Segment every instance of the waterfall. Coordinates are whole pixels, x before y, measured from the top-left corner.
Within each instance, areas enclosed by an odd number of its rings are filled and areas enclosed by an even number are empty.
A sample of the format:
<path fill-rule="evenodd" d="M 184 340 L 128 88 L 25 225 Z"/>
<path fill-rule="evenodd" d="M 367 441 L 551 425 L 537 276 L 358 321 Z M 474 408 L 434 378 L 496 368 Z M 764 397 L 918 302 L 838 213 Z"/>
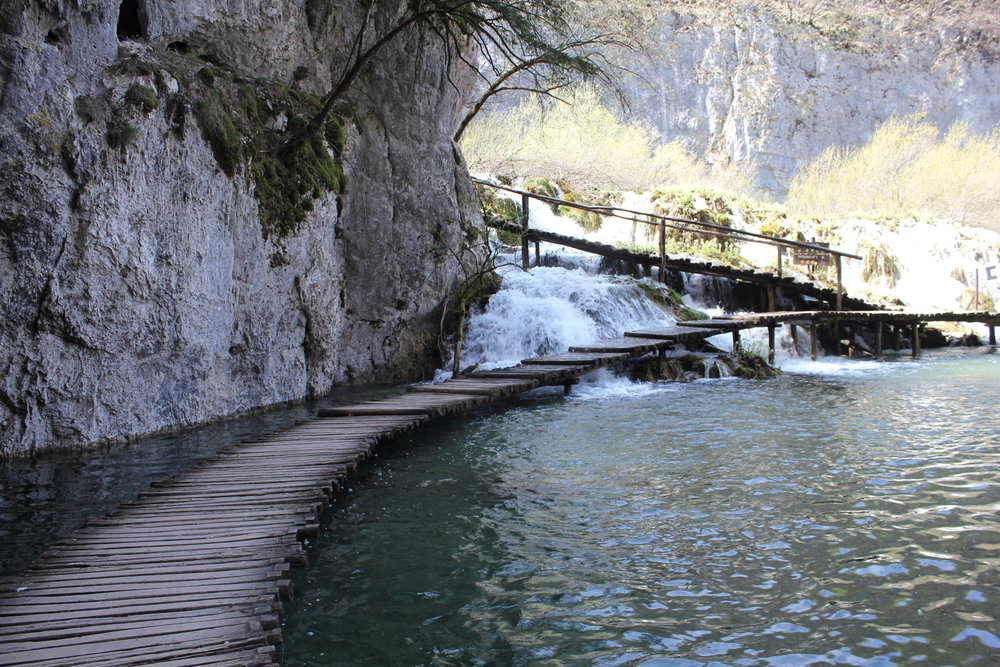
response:
<path fill-rule="evenodd" d="M 677 320 L 649 299 L 634 280 L 616 276 L 590 274 L 579 268 L 537 267 L 528 271 L 512 268 L 504 269 L 500 291 L 492 296 L 484 308 L 475 310 L 470 314 L 462 355 L 462 366 L 477 364 L 483 369 L 517 364 L 521 359 L 566 351 L 570 346 L 585 344 L 601 338 L 621 336 L 626 330 L 671 325 Z"/>

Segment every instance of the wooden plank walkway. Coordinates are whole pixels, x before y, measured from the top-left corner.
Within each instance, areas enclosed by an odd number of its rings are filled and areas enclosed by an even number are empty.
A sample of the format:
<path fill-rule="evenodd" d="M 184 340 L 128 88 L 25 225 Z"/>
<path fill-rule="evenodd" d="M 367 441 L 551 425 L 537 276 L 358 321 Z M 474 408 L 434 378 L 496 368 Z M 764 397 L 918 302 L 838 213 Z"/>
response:
<path fill-rule="evenodd" d="M 225 449 L 215 457 L 145 491 L 106 516 L 90 520 L 84 527 L 50 547 L 26 572 L 0 582 L 0 665 L 67 666 L 86 664 L 122 666 L 154 663 L 179 667 L 198 665 L 273 665 L 280 640 L 279 616 L 282 601 L 293 597 L 289 566 L 306 564 L 302 540 L 318 535 L 317 517 L 349 473 L 381 442 L 439 417 L 451 415 L 545 385 L 570 385 L 590 371 L 722 333 L 786 322 L 856 319 L 913 322 L 916 313 L 839 313 L 767 313 L 699 321 L 639 331 L 577 347 L 564 353 L 529 359 L 514 367 L 479 371 L 434 385 L 417 385 L 394 397 L 321 409 L 318 419 Z M 955 319 L 1000 324 L 997 314 L 923 314 L 921 320 Z"/>
<path fill-rule="evenodd" d="M 837 303 L 838 290 L 830 288 L 786 274 L 780 274 L 761 269 L 736 267 L 718 262 L 668 255 L 664 261 L 665 269 L 723 278 L 785 290 L 800 294 L 832 304 Z M 644 267 L 646 276 L 650 275 L 651 267 L 660 266 L 660 257 L 643 252 L 638 252 L 611 245 L 533 228 L 526 230 L 517 225 L 494 219 L 489 222 L 490 226 L 523 236 L 529 242 L 545 242 L 563 246 Z M 841 295 L 843 305 L 848 308 L 867 309 L 873 307 L 863 300 Z"/>

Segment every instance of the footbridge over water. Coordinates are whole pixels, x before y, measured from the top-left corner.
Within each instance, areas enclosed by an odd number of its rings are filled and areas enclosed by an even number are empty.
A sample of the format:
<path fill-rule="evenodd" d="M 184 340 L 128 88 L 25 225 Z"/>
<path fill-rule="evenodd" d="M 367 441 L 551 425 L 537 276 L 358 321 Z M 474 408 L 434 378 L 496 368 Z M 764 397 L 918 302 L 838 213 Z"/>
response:
<path fill-rule="evenodd" d="M 862 260 L 860 256 L 813 243 L 807 243 L 699 221 L 611 206 L 595 206 L 535 193 L 474 178 L 480 186 L 509 194 L 520 199 L 520 219 L 517 224 L 498 218 L 487 219 L 487 225 L 520 236 L 522 269 L 530 266 L 530 245 L 534 244 L 536 266 L 540 261 L 540 243 L 545 242 L 579 250 L 640 267 L 646 277 L 652 277 L 654 267 L 661 282 L 668 283 L 668 271 L 673 271 L 724 278 L 761 287 L 766 298 L 757 310 L 777 311 L 779 293 L 802 295 L 824 303 L 831 309 L 869 310 L 875 307 L 865 301 L 846 296 L 843 286 L 843 259 Z M 580 210 L 610 219 L 646 226 L 657 237 L 658 253 L 653 254 L 552 232 L 532 227 L 529 212 L 532 199 L 551 206 Z M 732 242 L 761 244 L 773 247 L 776 252 L 776 267 L 774 271 L 756 268 L 740 267 L 708 260 L 668 254 L 666 250 L 668 230 L 689 235 L 701 235 Z M 786 254 L 799 253 L 822 263 L 831 263 L 835 270 L 835 287 L 827 287 L 816 281 L 787 273 L 784 268 L 787 263 Z"/>
<path fill-rule="evenodd" d="M 876 354 L 881 354 L 883 331 L 911 327 L 911 334 L 929 321 L 972 321 L 987 324 L 993 346 L 1000 315 L 987 313 L 911 313 L 868 309 L 755 313 L 624 332 L 621 336 L 570 348 L 566 352 L 527 359 L 511 367 L 476 371 L 440 383 L 412 385 L 382 399 L 320 409 L 314 420 L 221 450 L 216 456 L 150 488 L 103 517 L 97 517 L 50 548 L 24 572 L 0 582 L 0 665 L 56 666 L 99 665 L 237 666 L 279 664 L 281 604 L 294 596 L 289 567 L 307 564 L 303 540 L 319 536 L 319 515 L 353 470 L 385 441 L 434 420 L 485 406 L 542 386 L 562 386 L 568 393 L 583 375 L 633 359 L 682 347 L 693 348 L 712 336 L 730 333 L 738 342 L 740 331 L 766 327 L 773 358 L 776 327 L 789 326 L 811 332 L 813 354 L 817 353 L 817 326 L 858 324 L 877 326 Z M 659 257 L 661 272 L 677 261 Z M 914 354 L 919 354 L 919 335 L 912 335 Z"/>
<path fill-rule="evenodd" d="M 567 392 L 585 374 L 629 360 L 683 346 L 692 347 L 712 336 L 766 326 L 773 356 L 775 327 L 786 325 L 809 327 L 816 342 L 815 327 L 820 323 L 863 321 L 884 326 L 917 326 L 926 321 L 974 321 L 988 324 L 992 346 L 1000 315 L 983 313 L 917 313 L 857 311 L 768 312 L 626 332 L 621 336 L 571 348 L 567 352 L 528 359 L 512 367 L 478 371 L 440 383 L 409 386 L 396 395 L 377 400 L 320 409 L 315 420 L 222 450 L 213 458 L 153 487 L 56 543 L 23 573 L 0 582 L 0 665 L 58 666 L 93 665 L 237 666 L 279 664 L 281 604 L 294 596 L 289 567 L 307 563 L 303 541 L 319 534 L 319 515 L 353 470 L 384 441 L 436 419 L 474 409 L 541 386 L 563 386 Z M 914 354 L 919 354 L 919 336 L 914 336 Z"/>

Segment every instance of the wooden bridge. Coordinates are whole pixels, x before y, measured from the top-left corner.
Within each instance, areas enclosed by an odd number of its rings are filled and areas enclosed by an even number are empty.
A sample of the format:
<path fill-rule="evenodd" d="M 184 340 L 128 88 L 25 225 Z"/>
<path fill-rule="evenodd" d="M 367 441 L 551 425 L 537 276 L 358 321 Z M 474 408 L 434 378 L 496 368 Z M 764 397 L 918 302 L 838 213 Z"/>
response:
<path fill-rule="evenodd" d="M 785 323 L 811 327 L 826 321 L 862 321 L 911 326 L 933 319 L 987 322 L 992 345 L 1000 315 L 820 311 L 764 314 L 706 320 L 630 332 L 557 354 L 525 360 L 513 367 L 480 371 L 441 383 L 410 386 L 404 393 L 378 400 L 321 409 L 317 419 L 222 451 L 210 460 L 151 488 L 104 517 L 92 519 L 82 528 L 49 548 L 30 568 L 0 584 L 0 665 L 62 666 L 91 665 L 120 666 L 154 664 L 181 667 L 199 665 L 274 665 L 279 659 L 281 603 L 293 596 L 289 567 L 307 562 L 302 540 L 318 535 L 317 517 L 350 472 L 382 441 L 438 418 L 481 406 L 542 386 L 564 386 L 567 392 L 586 373 L 654 352 L 695 344 L 714 335 L 767 326 L 773 351 L 775 328 Z"/>
<path fill-rule="evenodd" d="M 576 249 L 643 267 L 644 277 L 651 277 L 653 266 L 657 267 L 659 280 L 667 283 L 667 272 L 671 270 L 725 278 L 760 285 L 766 289 L 767 305 L 759 310 L 776 311 L 778 290 L 786 290 L 826 302 L 831 309 L 869 310 L 875 307 L 864 301 L 846 297 L 843 286 L 843 259 L 863 259 L 857 255 L 813 243 L 802 242 L 705 222 L 612 206 L 595 206 L 527 191 L 475 178 L 474 182 L 485 188 L 507 192 L 520 198 L 520 219 L 517 224 L 499 218 L 487 219 L 487 225 L 520 236 L 522 269 L 528 270 L 530 263 L 530 243 L 535 245 L 536 266 L 540 260 L 540 241 Z M 655 255 L 537 229 L 530 226 L 530 200 L 536 200 L 553 207 L 577 209 L 609 219 L 616 219 L 653 228 L 658 238 L 658 251 Z M 722 263 L 668 255 L 666 251 L 667 229 L 689 234 L 700 234 L 733 242 L 762 244 L 774 247 L 777 251 L 775 271 L 737 267 Z M 784 258 L 787 251 L 807 252 L 810 256 L 832 260 L 836 275 L 836 288 L 830 288 L 784 273 Z"/>

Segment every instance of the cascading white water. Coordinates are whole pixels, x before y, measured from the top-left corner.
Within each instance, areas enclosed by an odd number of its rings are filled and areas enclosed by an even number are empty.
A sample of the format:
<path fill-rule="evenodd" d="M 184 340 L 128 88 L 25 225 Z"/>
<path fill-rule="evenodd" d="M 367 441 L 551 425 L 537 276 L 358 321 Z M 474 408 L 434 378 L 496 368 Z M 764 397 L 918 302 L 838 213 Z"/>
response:
<path fill-rule="evenodd" d="M 561 267 L 536 267 L 527 272 L 510 268 L 503 273 L 501 290 L 491 297 L 485 308 L 471 313 L 463 347 L 462 366 L 478 364 L 480 368 L 491 368 L 515 364 L 525 358 L 566 351 L 570 346 L 583 344 L 602 338 L 619 336 L 627 330 L 675 324 L 675 318 L 651 301 L 632 280 L 614 276 L 589 274 L 580 269 L 569 270 Z"/>

